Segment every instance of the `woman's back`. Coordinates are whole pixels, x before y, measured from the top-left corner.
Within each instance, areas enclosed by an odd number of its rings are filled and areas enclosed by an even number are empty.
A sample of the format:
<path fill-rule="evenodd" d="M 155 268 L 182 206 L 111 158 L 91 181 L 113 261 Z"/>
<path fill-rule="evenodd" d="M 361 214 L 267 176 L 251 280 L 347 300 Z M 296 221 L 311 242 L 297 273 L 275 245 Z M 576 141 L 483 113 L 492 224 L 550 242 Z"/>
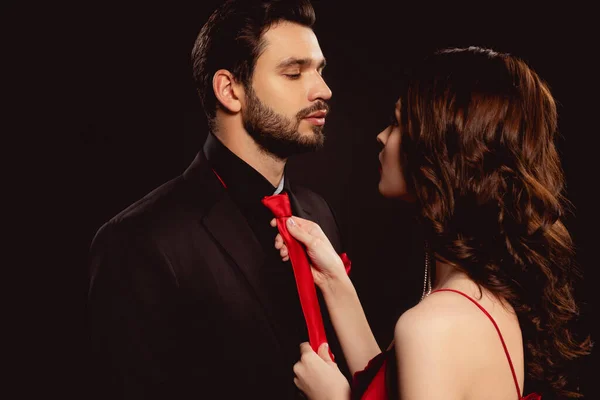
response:
<path fill-rule="evenodd" d="M 484 290 L 481 297 L 478 287 L 472 282 L 462 278 L 445 287 L 457 290 L 467 295 L 484 308 L 495 321 L 500 331 L 513 366 L 519 389 L 518 393 L 511 367 L 498 332 L 489 317 L 469 299 L 455 292 L 435 292 L 403 315 L 396 325 L 395 346 L 398 364 L 400 394 L 402 399 L 418 398 L 426 394 L 429 398 L 460 399 L 520 399 L 524 376 L 523 342 L 518 320 L 510 305 L 502 303 Z"/>

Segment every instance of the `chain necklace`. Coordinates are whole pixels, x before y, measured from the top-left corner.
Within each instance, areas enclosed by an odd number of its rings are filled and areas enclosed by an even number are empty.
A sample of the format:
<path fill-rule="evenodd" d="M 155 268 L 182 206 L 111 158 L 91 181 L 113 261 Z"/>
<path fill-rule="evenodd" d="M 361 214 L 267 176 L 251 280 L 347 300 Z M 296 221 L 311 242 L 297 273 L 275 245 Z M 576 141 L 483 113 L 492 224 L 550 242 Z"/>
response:
<path fill-rule="evenodd" d="M 421 301 L 430 294 L 432 290 L 431 277 L 431 256 L 429 247 L 428 242 L 425 242 L 425 268 L 424 277 L 423 290 L 422 294 Z"/>

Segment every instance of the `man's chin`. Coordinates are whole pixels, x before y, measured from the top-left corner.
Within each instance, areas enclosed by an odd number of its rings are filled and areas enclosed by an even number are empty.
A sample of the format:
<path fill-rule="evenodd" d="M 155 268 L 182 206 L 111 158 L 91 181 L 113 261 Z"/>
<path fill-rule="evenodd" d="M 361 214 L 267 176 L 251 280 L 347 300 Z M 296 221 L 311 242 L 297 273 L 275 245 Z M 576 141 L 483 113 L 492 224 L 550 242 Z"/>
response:
<path fill-rule="evenodd" d="M 312 131 L 301 135 L 300 143 L 296 144 L 304 150 L 300 151 L 303 153 L 308 152 L 312 152 L 320 150 L 324 145 L 325 140 L 325 136 L 323 135 L 322 131 L 312 132 Z"/>
<path fill-rule="evenodd" d="M 271 143 L 267 146 L 264 146 L 263 149 L 275 156 L 282 159 L 286 159 L 292 156 L 314 152 L 320 150 L 323 146 L 323 140 L 306 140 L 307 138 L 303 138 L 304 140 L 284 143 L 280 142 L 276 143 Z"/>
<path fill-rule="evenodd" d="M 304 129 L 299 129 L 298 131 L 301 142 L 313 144 L 317 147 L 321 147 L 325 139 L 322 126 L 316 126 L 312 125 L 307 127 Z"/>
<path fill-rule="evenodd" d="M 323 147 L 325 139 L 322 129 L 312 129 L 315 127 L 306 126 L 296 130 L 294 134 L 281 135 L 272 134 L 250 135 L 262 150 L 275 156 L 281 159 L 286 159 L 292 156 L 318 151 Z"/>

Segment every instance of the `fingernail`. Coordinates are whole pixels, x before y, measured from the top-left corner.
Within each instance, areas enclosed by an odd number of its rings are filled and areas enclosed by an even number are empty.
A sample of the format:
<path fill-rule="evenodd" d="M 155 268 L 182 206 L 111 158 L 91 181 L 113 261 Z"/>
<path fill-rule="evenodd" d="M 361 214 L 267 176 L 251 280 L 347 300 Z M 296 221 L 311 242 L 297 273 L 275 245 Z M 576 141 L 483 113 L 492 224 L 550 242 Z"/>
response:
<path fill-rule="evenodd" d="M 291 216 L 288 220 L 288 225 L 293 226 L 294 226 L 295 228 L 296 224 L 293 218 Z"/>

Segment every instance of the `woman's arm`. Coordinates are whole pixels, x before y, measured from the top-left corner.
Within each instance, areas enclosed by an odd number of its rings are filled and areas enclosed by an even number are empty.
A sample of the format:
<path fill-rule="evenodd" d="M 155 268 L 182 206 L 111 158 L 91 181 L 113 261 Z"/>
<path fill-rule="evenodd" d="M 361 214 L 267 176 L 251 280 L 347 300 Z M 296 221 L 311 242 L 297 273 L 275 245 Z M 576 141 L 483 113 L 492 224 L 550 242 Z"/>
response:
<path fill-rule="evenodd" d="M 314 222 L 294 217 L 295 224 L 288 223 L 287 227 L 291 235 L 306 246 L 307 253 L 312 262 L 313 277 L 315 282 L 322 292 L 325 301 L 335 330 L 349 368 L 352 374 L 363 369 L 371 359 L 381 352 L 369 325 L 356 291 L 346 272 L 342 261 L 319 226 Z M 282 250 L 282 256 L 287 256 L 285 249 L 280 245 L 275 245 Z M 279 236 L 275 241 L 281 243 Z"/>
<path fill-rule="evenodd" d="M 322 292 L 335 330 L 350 370 L 352 374 L 365 368 L 370 360 L 381 352 L 380 348 L 374 337 L 355 289 L 348 276 L 344 275 L 339 278 L 329 280 L 320 288 Z"/>

